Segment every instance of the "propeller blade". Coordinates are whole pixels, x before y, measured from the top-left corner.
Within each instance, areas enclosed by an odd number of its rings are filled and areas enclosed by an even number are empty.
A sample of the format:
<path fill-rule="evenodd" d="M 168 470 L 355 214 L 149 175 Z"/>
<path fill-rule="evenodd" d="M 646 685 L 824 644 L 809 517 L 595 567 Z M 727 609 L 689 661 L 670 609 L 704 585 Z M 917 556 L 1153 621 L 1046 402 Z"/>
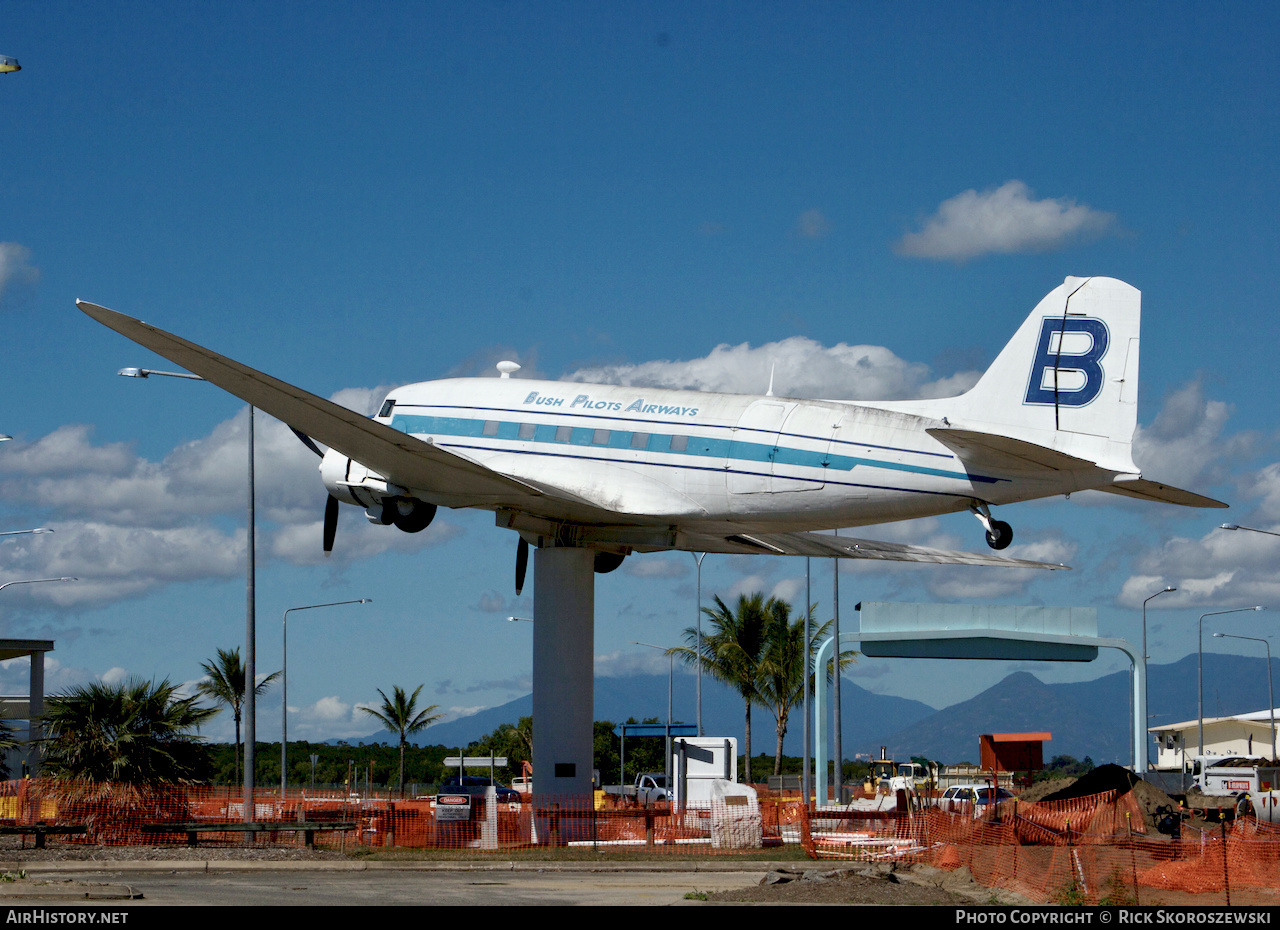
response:
<path fill-rule="evenodd" d="M 518 544 L 516 562 L 516 597 L 520 596 L 523 588 L 528 565 L 529 545 L 523 537 L 519 537 Z"/>
<path fill-rule="evenodd" d="M 318 456 L 323 458 L 324 453 L 309 436 L 294 427 L 290 426 L 291 431 L 298 437 L 300 441 Z"/>
<path fill-rule="evenodd" d="M 329 495 L 327 499 L 324 516 L 323 531 L 323 550 L 326 555 L 331 554 L 333 547 L 336 532 L 340 502 L 333 495 Z"/>

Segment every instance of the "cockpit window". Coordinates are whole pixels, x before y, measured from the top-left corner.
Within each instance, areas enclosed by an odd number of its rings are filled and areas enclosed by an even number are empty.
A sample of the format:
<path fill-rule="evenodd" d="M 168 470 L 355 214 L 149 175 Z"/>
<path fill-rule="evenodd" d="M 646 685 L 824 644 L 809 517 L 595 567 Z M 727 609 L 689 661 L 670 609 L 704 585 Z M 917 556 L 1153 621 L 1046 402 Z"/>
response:
<path fill-rule="evenodd" d="M 388 398 L 384 402 L 379 412 L 378 417 L 383 418 L 390 416 L 394 408 L 396 402 L 394 399 Z"/>

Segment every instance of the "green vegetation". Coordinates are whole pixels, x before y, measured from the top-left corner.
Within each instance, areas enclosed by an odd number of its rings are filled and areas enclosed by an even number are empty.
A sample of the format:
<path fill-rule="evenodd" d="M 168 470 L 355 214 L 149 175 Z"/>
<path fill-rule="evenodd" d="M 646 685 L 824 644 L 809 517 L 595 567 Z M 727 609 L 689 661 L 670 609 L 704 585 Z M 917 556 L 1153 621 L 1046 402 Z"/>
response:
<path fill-rule="evenodd" d="M 1033 774 L 1032 783 L 1038 783 L 1049 780 L 1069 778 L 1077 778 L 1087 774 L 1096 768 L 1092 760 L 1088 755 L 1083 761 L 1078 761 L 1074 757 L 1066 755 L 1060 755 L 1052 758 L 1043 769 Z"/>
<path fill-rule="evenodd" d="M 230 709 L 234 716 L 236 754 L 235 759 L 235 782 L 239 781 L 242 712 L 246 686 L 246 674 L 238 647 L 231 650 L 218 649 L 217 659 L 201 664 L 209 680 L 199 682 L 196 690 L 200 695 L 208 697 Z M 273 681 L 282 673 L 278 671 L 265 677 L 254 689 L 255 696 L 261 696 Z"/>
<path fill-rule="evenodd" d="M 687 628 L 683 635 L 688 646 L 669 650 L 691 666 L 700 663 L 707 673 L 737 691 L 744 701 L 745 717 L 745 732 L 744 747 L 746 760 L 745 781 L 751 782 L 751 707 L 759 701 L 759 682 L 760 666 L 767 643 L 768 624 L 763 593 L 739 596 L 736 610 L 731 610 L 718 596 L 714 597 L 714 607 L 702 608 L 712 627 L 700 636 L 696 627 Z"/>
<path fill-rule="evenodd" d="M 743 699 L 745 722 L 743 779 L 752 782 L 751 725 L 752 705 L 758 704 L 769 709 L 775 718 L 776 742 L 774 774 L 782 773 L 782 745 L 788 726 L 790 710 L 803 702 L 805 657 L 804 618 L 790 619 L 790 604 L 775 598 L 765 599 L 761 592 L 739 597 L 736 609 L 732 610 L 717 596 L 712 607 L 702 608 L 712 627 L 700 637 L 695 627 L 684 630 L 685 646 L 668 650 L 689 665 L 700 663 L 712 676 L 737 691 Z M 830 621 L 812 633 L 807 647 L 810 658 L 829 633 Z M 855 654 L 852 650 L 841 653 L 839 667 L 844 668 L 853 661 Z M 828 681 L 833 676 L 830 666 L 827 671 Z"/>
<path fill-rule="evenodd" d="M 11 778 L 11 774 L 5 758 L 10 750 L 19 748 L 24 744 L 15 737 L 13 727 L 6 721 L 0 719 L 0 780 Z"/>
<path fill-rule="evenodd" d="M 132 679 L 118 686 L 99 683 L 76 687 L 46 700 L 43 773 L 58 778 L 148 785 L 197 782 L 207 777 L 208 754 L 195 730 L 218 711 L 197 705 L 197 698 L 177 698 L 176 687 L 166 680 L 158 684 Z"/>
<path fill-rule="evenodd" d="M 776 742 L 773 775 L 782 775 L 783 742 L 788 728 L 790 710 L 803 703 L 806 661 L 804 637 L 805 620 L 803 616 L 791 621 L 789 604 L 775 598 L 768 601 L 765 606 L 767 619 L 766 644 L 758 669 L 757 688 L 759 703 L 770 710 L 775 720 Z M 819 647 L 831 634 L 832 620 L 816 627 L 811 606 L 809 614 L 811 636 L 808 645 L 808 664 L 812 666 Z M 854 662 L 856 653 L 852 650 L 845 650 L 840 657 L 841 670 Z M 835 663 L 829 663 L 826 672 L 827 682 L 833 681 L 832 667 Z"/>
<path fill-rule="evenodd" d="M 362 706 L 364 713 L 376 719 L 389 731 L 398 734 L 399 762 L 399 795 L 404 797 L 405 773 L 405 755 L 408 735 L 420 732 L 441 718 L 442 714 L 436 713 L 438 706 L 432 705 L 417 711 L 417 700 L 423 686 L 421 684 L 409 697 L 400 686 L 393 686 L 393 697 L 389 699 L 382 689 L 377 690 L 383 700 L 380 710 Z"/>

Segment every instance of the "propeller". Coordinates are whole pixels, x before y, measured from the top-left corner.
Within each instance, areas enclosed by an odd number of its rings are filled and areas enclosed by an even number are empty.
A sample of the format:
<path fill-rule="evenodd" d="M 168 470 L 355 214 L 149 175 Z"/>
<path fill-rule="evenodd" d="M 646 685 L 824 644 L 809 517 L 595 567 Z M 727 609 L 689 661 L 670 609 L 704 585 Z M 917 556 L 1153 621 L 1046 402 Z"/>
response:
<path fill-rule="evenodd" d="M 325 507 L 323 525 L 323 551 L 326 557 L 331 555 L 335 539 L 340 503 L 333 495 L 329 493 Z M 323 458 L 324 453 L 309 436 L 290 425 L 290 429 L 300 441 L 319 457 Z"/>
<path fill-rule="evenodd" d="M 324 453 L 309 436 L 294 427 L 290 426 L 290 430 L 297 436 L 299 440 L 319 457 L 323 458 Z"/>
<path fill-rule="evenodd" d="M 523 537 L 519 537 L 518 542 L 516 561 L 516 585 L 515 589 L 517 598 L 521 595 L 525 580 L 528 564 L 529 544 Z"/>
<path fill-rule="evenodd" d="M 324 515 L 323 530 L 323 551 L 326 556 L 330 555 L 332 551 L 336 532 L 340 504 L 339 500 L 330 494 L 327 498 Z"/>

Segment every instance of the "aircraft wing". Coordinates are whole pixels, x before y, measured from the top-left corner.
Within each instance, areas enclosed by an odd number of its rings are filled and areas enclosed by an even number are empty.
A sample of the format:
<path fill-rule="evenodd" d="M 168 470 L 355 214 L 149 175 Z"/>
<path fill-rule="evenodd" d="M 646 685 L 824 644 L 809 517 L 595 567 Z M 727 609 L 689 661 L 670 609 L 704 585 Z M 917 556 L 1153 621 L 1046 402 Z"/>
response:
<path fill-rule="evenodd" d="M 744 533 L 726 537 L 682 532 L 682 548 L 698 551 L 733 554 L 763 554 L 918 562 L 922 563 L 978 565 L 1057 570 L 1070 569 L 1066 565 L 1019 559 L 995 554 L 935 549 L 926 547 L 845 537 L 812 532 Z"/>
<path fill-rule="evenodd" d="M 469 459 L 413 437 L 144 322 L 88 302 L 77 300 L 77 306 L 92 318 L 324 444 L 370 468 L 394 484 L 434 493 L 451 506 L 492 506 L 526 507 L 538 499 L 540 511 L 563 509 L 600 515 L 598 507 L 565 491 L 505 476 Z"/>

